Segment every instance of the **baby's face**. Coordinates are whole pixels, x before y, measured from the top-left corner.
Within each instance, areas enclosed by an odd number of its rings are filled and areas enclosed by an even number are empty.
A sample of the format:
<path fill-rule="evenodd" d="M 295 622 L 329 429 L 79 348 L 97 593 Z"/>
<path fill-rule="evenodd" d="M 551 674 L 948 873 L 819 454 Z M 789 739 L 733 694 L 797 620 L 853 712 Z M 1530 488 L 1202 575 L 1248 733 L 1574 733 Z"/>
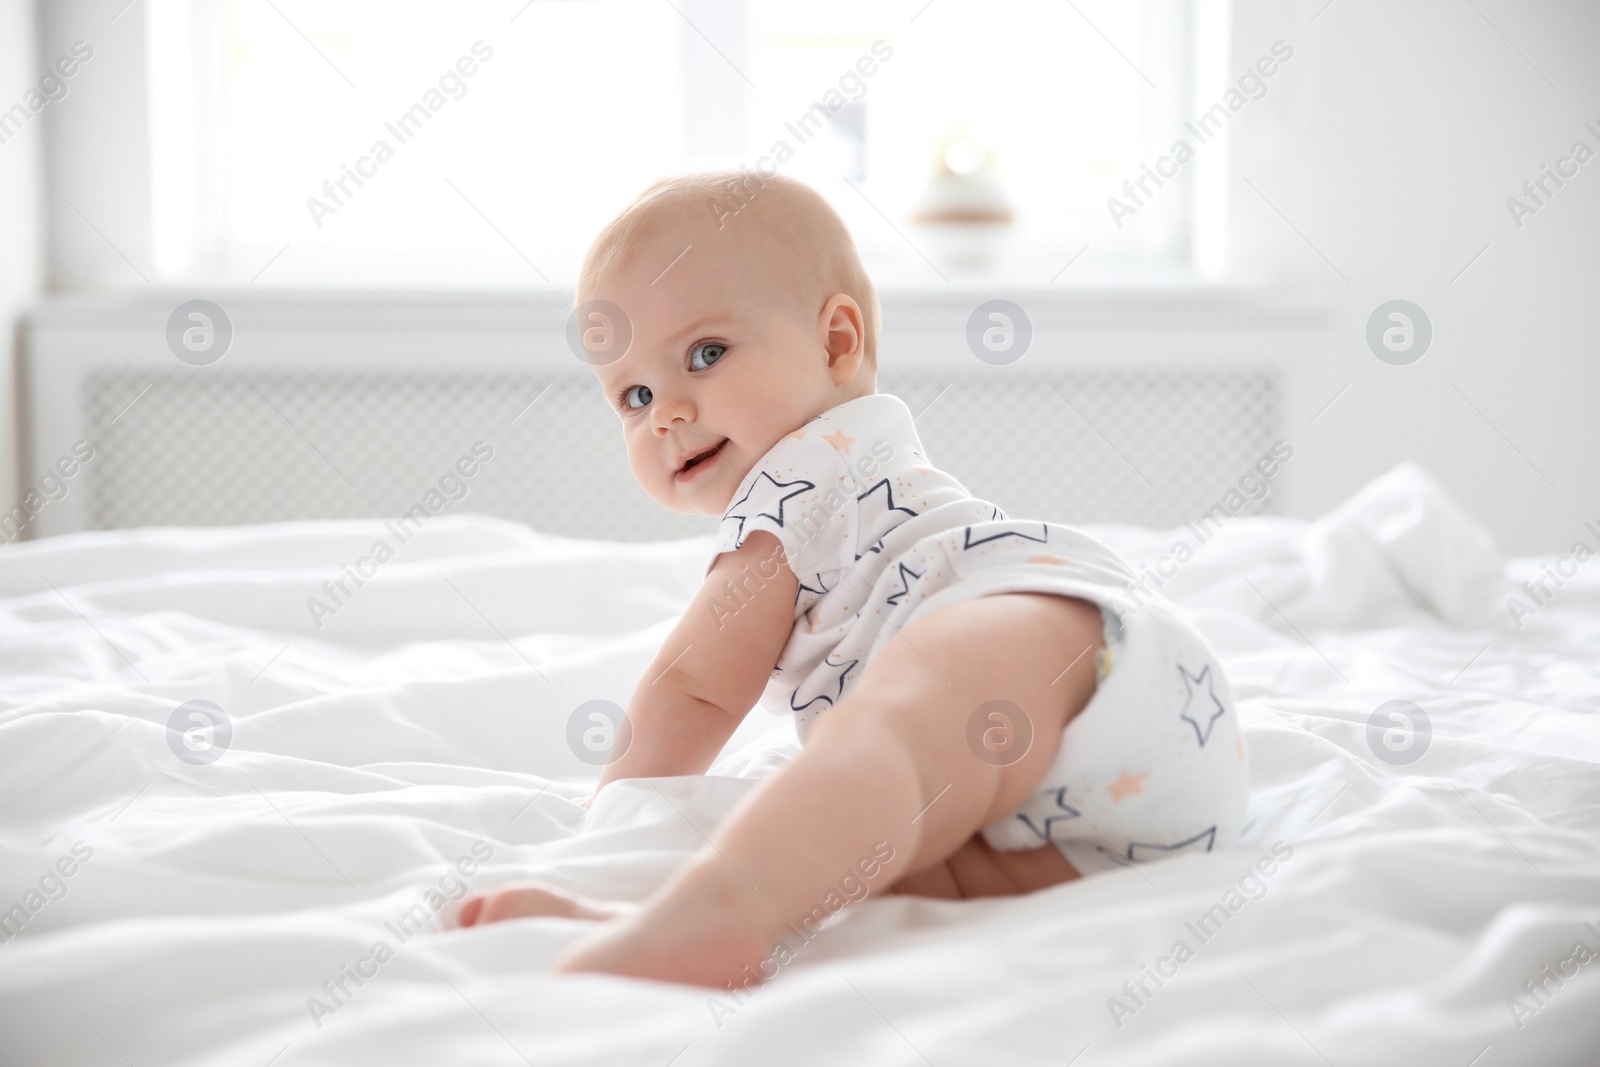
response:
<path fill-rule="evenodd" d="M 777 441 L 817 415 L 863 392 L 854 370 L 843 383 L 830 368 L 830 330 L 820 301 L 814 308 L 761 259 L 768 246 L 686 221 L 644 240 L 597 290 L 582 297 L 611 301 L 623 309 L 632 327 L 632 341 L 622 359 L 594 370 L 612 406 L 621 418 L 632 474 L 654 500 L 675 512 L 721 516 L 744 475 Z"/>

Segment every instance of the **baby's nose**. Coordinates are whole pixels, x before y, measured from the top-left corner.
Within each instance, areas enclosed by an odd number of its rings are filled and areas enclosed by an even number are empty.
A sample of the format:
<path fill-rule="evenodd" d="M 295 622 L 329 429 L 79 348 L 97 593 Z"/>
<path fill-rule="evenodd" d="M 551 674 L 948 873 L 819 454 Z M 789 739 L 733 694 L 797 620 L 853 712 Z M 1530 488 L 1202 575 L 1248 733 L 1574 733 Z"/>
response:
<path fill-rule="evenodd" d="M 663 434 L 676 424 L 684 422 L 694 423 L 698 412 L 690 399 L 660 396 L 652 406 L 654 423 L 657 432 Z"/>

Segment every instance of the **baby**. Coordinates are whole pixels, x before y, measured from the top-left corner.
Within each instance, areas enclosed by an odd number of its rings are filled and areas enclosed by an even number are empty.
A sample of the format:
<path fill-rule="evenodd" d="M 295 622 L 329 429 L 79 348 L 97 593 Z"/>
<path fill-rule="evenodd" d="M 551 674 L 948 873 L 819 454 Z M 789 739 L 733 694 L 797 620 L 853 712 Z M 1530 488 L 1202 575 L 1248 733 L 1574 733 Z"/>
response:
<path fill-rule="evenodd" d="M 1011 519 L 930 463 L 903 401 L 875 391 L 879 301 L 842 220 L 816 191 L 791 179 L 725 172 L 665 180 L 648 189 L 598 236 L 583 263 L 576 295 L 581 318 L 598 309 L 588 357 L 621 423 L 633 476 L 665 508 L 722 518 L 704 584 L 641 680 L 626 711 L 631 743 L 605 767 L 595 795 L 619 778 L 704 774 L 753 704 L 792 711 L 804 752 L 749 791 L 694 856 L 639 905 L 581 899 L 533 884 L 503 888 L 465 900 L 459 918 L 467 926 L 532 914 L 600 920 L 556 957 L 554 970 L 613 973 L 719 987 L 748 981 L 793 929 L 812 929 L 843 904 L 840 885 L 952 899 L 1027 893 L 1105 869 L 1235 845 L 1248 782 L 1233 698 L 1216 654 L 1170 600 L 1131 596 L 1133 572 L 1112 550 L 1076 529 L 1043 521 Z"/>

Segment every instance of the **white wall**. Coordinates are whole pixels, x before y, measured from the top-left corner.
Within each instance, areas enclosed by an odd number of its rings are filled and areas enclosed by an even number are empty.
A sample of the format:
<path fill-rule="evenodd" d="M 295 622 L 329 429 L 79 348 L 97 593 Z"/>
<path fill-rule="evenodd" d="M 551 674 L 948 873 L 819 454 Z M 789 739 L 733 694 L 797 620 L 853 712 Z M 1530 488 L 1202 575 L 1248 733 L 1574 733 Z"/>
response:
<path fill-rule="evenodd" d="M 0 508 L 9 508 L 20 496 L 18 462 L 19 429 L 15 415 L 16 324 L 18 315 L 38 294 L 42 269 L 39 197 L 40 188 L 41 133 L 37 116 L 22 131 L 0 145 Z M 0 108 L 9 108 L 38 77 L 32 0 L 0 0 Z"/>
<path fill-rule="evenodd" d="M 1335 310 L 1329 397 L 1346 381 L 1352 386 L 1315 424 L 1288 430 L 1327 457 L 1320 506 L 1332 505 L 1403 457 L 1423 463 L 1513 553 L 1566 550 L 1600 509 L 1600 157 L 1588 163 L 1518 230 L 1505 202 L 1580 139 L 1600 153 L 1600 138 L 1583 123 L 1600 128 L 1600 6 L 1589 0 L 1525 3 L 1508 0 L 1339 0 L 1284 4 L 1270 0 L 1235 0 L 1235 68 L 1283 37 L 1294 46 L 1293 84 L 1273 85 L 1261 111 L 1242 110 L 1234 134 L 1229 247 L 1233 267 L 1320 292 Z M 1367 349 L 1364 324 L 1378 304 L 1394 298 L 1410 299 L 1427 311 L 1436 332 L 1430 351 L 1410 367 L 1383 364 Z M 1483 257 L 1453 280 L 1487 244 Z"/>
<path fill-rule="evenodd" d="M 144 287 L 151 276 L 150 179 L 146 27 L 148 3 L 123 0 L 38 0 L 40 52 L 48 61 L 67 53 L 80 41 L 93 50 L 93 57 L 79 67 L 66 98 L 46 110 L 45 168 L 56 189 L 46 189 L 45 214 L 49 228 L 49 269 L 46 282 L 51 288 L 71 290 L 117 287 Z"/>
<path fill-rule="evenodd" d="M 149 183 L 142 93 L 118 92 L 119 84 L 142 84 L 145 74 L 144 5 L 113 0 L 0 0 L 0 110 L 18 102 L 76 41 L 83 40 L 94 52 L 65 82 L 66 95 L 48 103 L 0 148 L 0 508 L 8 508 L 34 485 L 39 461 L 21 449 L 16 398 L 17 322 L 44 290 L 144 284 L 139 271 L 148 271 L 150 235 L 128 221 L 147 217 L 149 212 L 125 206 L 147 200 Z"/>

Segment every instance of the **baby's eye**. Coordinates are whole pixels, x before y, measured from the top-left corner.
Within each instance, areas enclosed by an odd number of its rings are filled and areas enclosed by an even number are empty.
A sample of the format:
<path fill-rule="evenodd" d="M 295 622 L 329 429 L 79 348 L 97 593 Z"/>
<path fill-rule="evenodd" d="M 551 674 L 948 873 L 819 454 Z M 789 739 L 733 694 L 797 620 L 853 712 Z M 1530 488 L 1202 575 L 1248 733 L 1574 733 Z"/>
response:
<path fill-rule="evenodd" d="M 625 390 L 622 395 L 622 400 L 625 407 L 632 409 L 637 409 L 648 405 L 654 397 L 651 391 L 647 386 L 637 385 Z"/>
<path fill-rule="evenodd" d="M 691 349 L 690 370 L 702 370 L 718 361 L 726 353 L 727 345 L 717 342 L 704 342 L 696 345 Z"/>

